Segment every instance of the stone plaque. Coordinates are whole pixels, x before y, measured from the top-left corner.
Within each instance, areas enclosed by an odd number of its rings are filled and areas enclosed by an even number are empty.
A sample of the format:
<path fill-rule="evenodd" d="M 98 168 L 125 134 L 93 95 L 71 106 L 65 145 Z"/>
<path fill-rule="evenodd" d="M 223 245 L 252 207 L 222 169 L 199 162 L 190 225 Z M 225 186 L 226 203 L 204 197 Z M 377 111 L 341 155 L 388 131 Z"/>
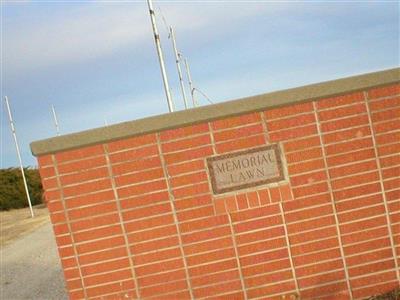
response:
<path fill-rule="evenodd" d="M 212 184 L 214 194 L 219 194 L 227 192 L 283 180 L 284 176 L 279 148 L 276 144 L 253 149 L 207 158 L 207 162 Z"/>

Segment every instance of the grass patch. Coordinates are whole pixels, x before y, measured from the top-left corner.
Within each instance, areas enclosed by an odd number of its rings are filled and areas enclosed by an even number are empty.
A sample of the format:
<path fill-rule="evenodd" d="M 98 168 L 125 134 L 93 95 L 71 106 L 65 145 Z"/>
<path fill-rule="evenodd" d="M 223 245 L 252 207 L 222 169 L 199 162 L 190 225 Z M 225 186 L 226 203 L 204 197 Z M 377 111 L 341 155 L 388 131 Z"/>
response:
<path fill-rule="evenodd" d="M 398 288 L 390 292 L 384 294 L 373 296 L 367 299 L 368 300 L 399 300 L 400 298 L 400 288 Z"/>

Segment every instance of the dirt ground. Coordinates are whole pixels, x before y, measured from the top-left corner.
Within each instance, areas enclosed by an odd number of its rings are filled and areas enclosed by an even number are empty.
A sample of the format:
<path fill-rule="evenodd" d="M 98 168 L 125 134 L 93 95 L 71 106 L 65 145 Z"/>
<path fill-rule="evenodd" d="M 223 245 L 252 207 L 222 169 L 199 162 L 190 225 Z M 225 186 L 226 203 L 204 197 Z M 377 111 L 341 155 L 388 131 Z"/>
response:
<path fill-rule="evenodd" d="M 67 300 L 67 295 L 64 280 L 51 223 L 49 219 L 47 209 L 43 206 L 34 207 L 35 218 L 31 218 L 29 209 L 21 209 L 4 212 L 0 212 L 0 235 L 1 239 L 0 256 L 0 300 L 11 300 Z"/>

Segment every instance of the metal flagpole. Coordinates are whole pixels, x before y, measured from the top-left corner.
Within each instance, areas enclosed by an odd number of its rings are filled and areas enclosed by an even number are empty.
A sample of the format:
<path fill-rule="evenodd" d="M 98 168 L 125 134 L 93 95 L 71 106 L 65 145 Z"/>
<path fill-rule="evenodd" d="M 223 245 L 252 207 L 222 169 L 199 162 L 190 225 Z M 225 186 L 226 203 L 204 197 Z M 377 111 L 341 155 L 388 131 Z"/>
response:
<path fill-rule="evenodd" d="M 21 157 L 18 143 L 17 139 L 16 132 L 13 120 L 9 103 L 8 98 L 6 95 L 4 98 L 8 112 L 8 113 L 10 124 L 11 129 L 15 143 L 16 150 L 19 162 L 23 180 L 24 185 L 29 205 L 30 211 L 32 217 L 33 219 L 34 215 L 33 211 L 30 197 L 26 180 L 24 171 Z"/>
<path fill-rule="evenodd" d="M 170 26 L 169 29 L 173 47 L 177 68 L 180 84 L 182 94 L 184 102 L 185 108 L 186 110 L 188 107 L 188 106 L 185 89 L 183 80 L 181 68 L 180 63 L 180 54 L 179 54 L 177 49 L 175 35 L 172 26 Z"/>
<path fill-rule="evenodd" d="M 167 100 L 169 111 L 173 113 L 174 109 L 171 97 L 168 81 L 165 67 L 164 62 L 163 55 L 161 47 L 160 39 L 156 25 L 155 14 L 151 0 L 147 0 L 152 26 L 153 31 L 159 60 L 163 82 Z"/>
<path fill-rule="evenodd" d="M 188 62 L 186 58 L 184 58 L 184 61 L 189 84 L 192 100 L 194 108 L 195 106 L 196 108 L 197 104 L 195 99 L 194 94 L 195 89 L 194 89 L 192 80 L 189 66 Z"/>
<path fill-rule="evenodd" d="M 56 113 L 54 106 L 54 105 L 51 106 L 52 108 L 53 117 L 56 129 L 57 136 L 61 135 L 60 134 L 59 126 Z"/>

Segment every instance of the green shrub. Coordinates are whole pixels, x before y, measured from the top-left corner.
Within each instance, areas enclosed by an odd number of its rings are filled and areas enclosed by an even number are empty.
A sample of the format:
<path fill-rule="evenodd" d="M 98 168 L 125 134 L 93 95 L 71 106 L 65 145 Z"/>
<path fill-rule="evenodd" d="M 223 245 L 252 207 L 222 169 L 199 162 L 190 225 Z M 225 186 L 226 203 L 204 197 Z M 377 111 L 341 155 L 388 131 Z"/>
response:
<path fill-rule="evenodd" d="M 8 210 L 14 208 L 20 208 L 28 206 L 28 203 L 23 183 L 21 172 L 19 168 L 9 168 L 7 169 L 0 169 L 0 210 Z M 42 203 L 43 192 L 39 173 L 37 169 L 29 168 L 24 168 L 26 178 L 29 192 L 32 204 L 34 205 Z"/>

